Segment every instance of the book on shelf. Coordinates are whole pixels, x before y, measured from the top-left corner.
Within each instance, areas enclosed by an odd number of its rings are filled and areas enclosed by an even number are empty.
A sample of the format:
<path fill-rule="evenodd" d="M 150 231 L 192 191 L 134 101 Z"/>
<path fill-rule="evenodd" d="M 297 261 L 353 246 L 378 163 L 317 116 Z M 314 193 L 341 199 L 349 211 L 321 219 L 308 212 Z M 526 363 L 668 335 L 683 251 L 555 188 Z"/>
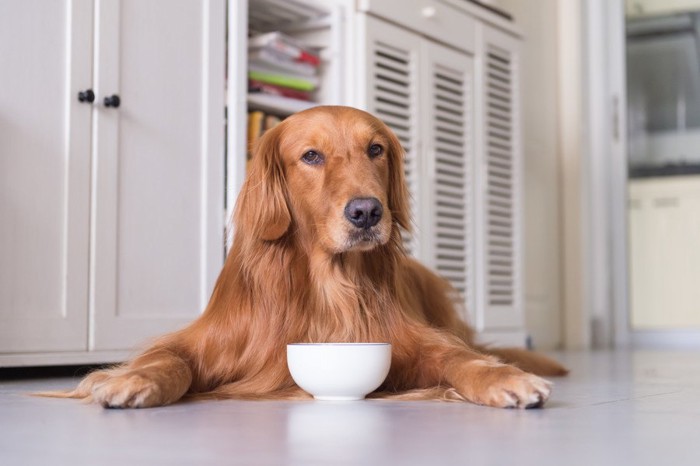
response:
<path fill-rule="evenodd" d="M 313 101 L 307 101 L 267 94 L 259 93 L 248 93 L 246 98 L 249 108 L 259 110 L 268 111 L 278 115 L 287 116 L 319 105 L 319 103 Z"/>
<path fill-rule="evenodd" d="M 267 83 L 255 80 L 248 80 L 248 93 L 256 93 L 280 96 L 299 100 L 308 101 L 312 100 L 310 92 L 290 88 Z"/>
<path fill-rule="evenodd" d="M 272 49 L 262 48 L 251 48 L 248 52 L 248 58 L 250 66 L 255 66 L 262 68 L 279 72 L 288 72 L 298 76 L 307 76 L 312 77 L 317 75 L 318 69 L 317 67 L 308 63 L 296 61 L 284 54 Z"/>
<path fill-rule="evenodd" d="M 269 114 L 259 110 L 255 110 L 248 113 L 247 138 L 247 150 L 246 173 L 249 170 L 252 157 L 252 150 L 254 145 L 266 130 L 270 129 L 278 125 L 282 120 L 278 115 Z"/>
<path fill-rule="evenodd" d="M 298 90 L 303 91 L 313 91 L 320 83 L 319 77 L 304 77 L 292 76 L 288 74 L 267 71 L 253 66 L 251 66 L 248 71 L 248 78 L 257 81 Z"/>
<path fill-rule="evenodd" d="M 247 159 L 250 160 L 252 153 L 252 148 L 255 143 L 263 131 L 263 125 L 265 113 L 258 110 L 248 112 L 247 137 Z"/>
<path fill-rule="evenodd" d="M 289 57 L 299 62 L 307 63 L 318 67 L 320 63 L 320 56 L 318 50 L 304 45 L 285 34 L 279 31 L 275 31 L 251 37 L 248 40 L 249 48 L 265 48 L 276 51 Z"/>

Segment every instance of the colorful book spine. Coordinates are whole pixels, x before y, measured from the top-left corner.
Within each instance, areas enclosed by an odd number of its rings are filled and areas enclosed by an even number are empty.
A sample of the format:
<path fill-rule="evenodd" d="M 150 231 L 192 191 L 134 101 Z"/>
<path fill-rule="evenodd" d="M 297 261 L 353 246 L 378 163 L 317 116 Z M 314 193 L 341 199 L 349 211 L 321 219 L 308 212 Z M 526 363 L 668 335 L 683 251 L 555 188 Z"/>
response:
<path fill-rule="evenodd" d="M 248 78 L 270 84 L 286 87 L 303 91 L 312 91 L 318 86 L 319 82 L 318 78 L 312 77 L 299 78 L 283 74 L 273 73 L 251 70 L 248 71 Z"/>
<path fill-rule="evenodd" d="M 248 112 L 247 139 L 247 151 L 246 172 L 250 171 L 249 170 L 252 157 L 252 150 L 254 145 L 264 132 L 278 125 L 282 120 L 279 116 L 271 114 L 266 114 L 265 112 L 256 110 Z"/>
<path fill-rule="evenodd" d="M 249 80 L 248 85 L 248 92 L 280 96 L 299 100 L 308 101 L 312 101 L 311 93 L 307 91 L 302 91 L 272 84 L 270 84 L 255 80 Z"/>
<path fill-rule="evenodd" d="M 259 67 L 265 67 L 274 70 L 293 73 L 296 75 L 313 77 L 317 75 L 318 68 L 308 63 L 296 61 L 283 54 L 277 52 L 266 48 L 250 49 L 248 53 L 249 64 Z"/>

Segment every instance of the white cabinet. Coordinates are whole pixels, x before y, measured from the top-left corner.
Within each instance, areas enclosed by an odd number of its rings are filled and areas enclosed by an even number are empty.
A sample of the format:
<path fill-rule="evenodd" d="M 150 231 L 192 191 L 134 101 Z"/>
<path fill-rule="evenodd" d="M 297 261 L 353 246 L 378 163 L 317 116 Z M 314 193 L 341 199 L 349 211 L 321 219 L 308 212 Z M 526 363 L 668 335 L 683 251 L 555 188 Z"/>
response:
<path fill-rule="evenodd" d="M 695 176 L 637 179 L 629 181 L 629 206 L 631 327 L 638 330 L 669 329 L 700 328 L 700 288 L 698 284 L 700 277 L 700 250 L 697 246 L 700 235 L 700 177 Z"/>
<path fill-rule="evenodd" d="M 359 15 L 357 22 L 358 35 L 365 51 L 357 61 L 365 80 L 360 80 L 359 105 L 378 116 L 395 131 L 406 151 L 406 176 L 412 197 L 415 231 L 406 241 L 410 253 L 450 281 L 461 296 L 466 318 L 480 331 L 484 340 L 524 345 L 522 285 L 522 200 L 519 89 L 519 38 L 435 1 L 424 10 L 405 12 L 394 9 L 393 24 L 375 16 L 389 17 L 388 2 L 369 1 L 363 3 L 369 14 Z"/>
<path fill-rule="evenodd" d="M 224 258 L 224 197 L 230 213 L 245 173 L 246 107 L 260 104 L 246 97 L 246 45 L 248 28 L 260 31 L 279 29 L 322 48 L 321 86 L 316 103 L 361 106 L 378 115 L 397 133 L 407 152 L 406 168 L 416 226 L 408 242 L 410 252 L 451 281 L 485 340 L 522 344 L 520 129 L 518 97 L 518 39 L 508 22 L 463 1 L 427 0 L 421 3 L 392 0 L 251 0 L 247 1 L 135 0 L 14 1 L 0 2 L 0 181 L 0 365 L 102 362 L 118 360 L 147 339 L 186 324 L 203 309 Z M 228 12 L 228 96 L 225 92 L 226 8 Z M 95 103 L 78 102 L 78 92 L 93 90 Z M 228 107 L 228 151 L 224 147 L 224 100 Z M 105 106 L 104 97 L 119 96 L 120 106 Z M 290 111 L 274 103 L 273 110 Z M 224 170 L 229 190 L 224 194 Z"/>
<path fill-rule="evenodd" d="M 76 0 L 59 2 L 19 1 L 0 3 L 0 80 L 3 84 L 0 96 L 0 219 L 0 364 L 103 361 L 114 359 L 146 340 L 190 322 L 204 307 L 224 258 L 224 124 L 225 0 L 198 1 Z M 79 91 L 94 90 L 95 103 L 77 101 Z M 119 107 L 105 105 L 104 97 L 119 96 Z"/>

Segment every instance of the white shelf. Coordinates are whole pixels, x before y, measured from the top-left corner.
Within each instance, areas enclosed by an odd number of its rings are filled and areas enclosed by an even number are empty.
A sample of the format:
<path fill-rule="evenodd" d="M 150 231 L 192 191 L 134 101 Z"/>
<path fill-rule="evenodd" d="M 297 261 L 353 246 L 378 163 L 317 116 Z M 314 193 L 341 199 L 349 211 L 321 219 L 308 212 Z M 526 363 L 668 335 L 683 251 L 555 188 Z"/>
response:
<path fill-rule="evenodd" d="M 282 116 L 287 116 L 297 112 L 305 110 L 320 105 L 316 102 L 306 101 L 279 96 L 257 93 L 251 93 L 247 95 L 247 101 L 249 110 L 260 110 Z"/>
<path fill-rule="evenodd" d="M 304 1 L 292 0 L 255 0 L 249 1 L 248 22 L 249 31 L 263 32 L 286 29 L 288 27 L 294 27 L 299 24 L 312 24 L 327 15 L 326 11 Z"/>

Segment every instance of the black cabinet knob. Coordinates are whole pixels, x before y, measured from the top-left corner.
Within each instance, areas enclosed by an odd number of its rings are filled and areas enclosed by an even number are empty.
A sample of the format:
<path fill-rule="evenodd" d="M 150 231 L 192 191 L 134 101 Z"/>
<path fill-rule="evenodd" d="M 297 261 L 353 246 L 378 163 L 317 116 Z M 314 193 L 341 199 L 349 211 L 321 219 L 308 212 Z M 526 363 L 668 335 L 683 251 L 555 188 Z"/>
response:
<path fill-rule="evenodd" d="M 107 107 L 112 107 L 116 108 L 120 106 L 120 99 L 118 95 L 114 94 L 115 95 L 108 96 L 104 98 L 104 105 Z"/>
<path fill-rule="evenodd" d="M 80 102 L 87 103 L 93 103 L 95 99 L 95 95 L 92 89 L 86 89 L 88 90 L 80 91 L 78 94 L 78 99 Z"/>

